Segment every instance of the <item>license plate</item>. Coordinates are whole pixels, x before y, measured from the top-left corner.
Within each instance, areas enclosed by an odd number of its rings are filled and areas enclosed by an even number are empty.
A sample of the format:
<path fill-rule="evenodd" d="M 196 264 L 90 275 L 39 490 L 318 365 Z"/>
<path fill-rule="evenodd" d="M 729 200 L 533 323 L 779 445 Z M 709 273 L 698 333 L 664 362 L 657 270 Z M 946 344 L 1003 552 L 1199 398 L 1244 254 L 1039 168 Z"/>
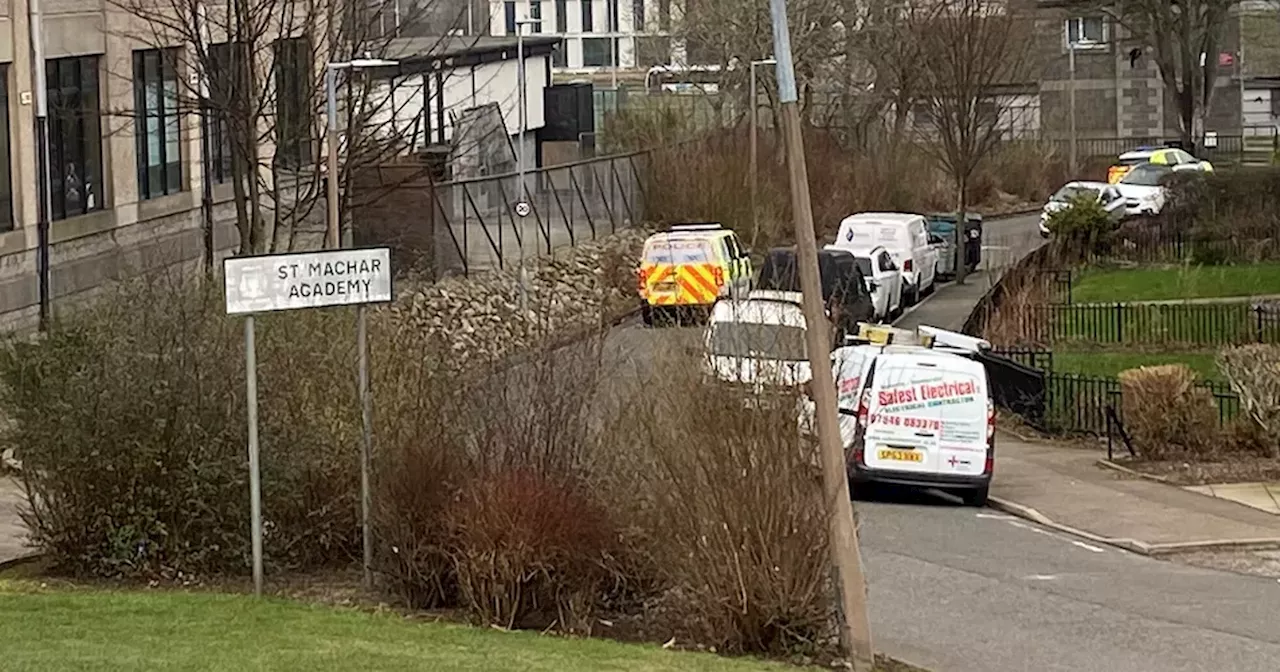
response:
<path fill-rule="evenodd" d="M 918 462 L 923 462 L 923 455 L 918 452 L 910 450 L 890 449 L 882 449 L 878 451 L 878 459 L 887 461 Z"/>
<path fill-rule="evenodd" d="M 672 282 L 660 282 L 654 284 L 654 291 L 659 292 L 670 292 L 675 291 L 676 287 L 676 283 Z"/>

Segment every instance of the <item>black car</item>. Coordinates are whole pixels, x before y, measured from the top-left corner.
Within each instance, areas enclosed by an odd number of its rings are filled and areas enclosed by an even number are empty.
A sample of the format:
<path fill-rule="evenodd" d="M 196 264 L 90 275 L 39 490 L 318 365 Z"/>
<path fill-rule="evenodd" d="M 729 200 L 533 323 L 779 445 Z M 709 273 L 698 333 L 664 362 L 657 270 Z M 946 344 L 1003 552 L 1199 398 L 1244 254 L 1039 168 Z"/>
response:
<path fill-rule="evenodd" d="M 823 249 L 818 251 L 819 268 L 822 284 L 823 299 L 834 319 L 837 332 L 836 344 L 842 343 L 844 335 L 858 333 L 858 322 L 874 322 L 874 307 L 864 276 L 851 252 L 843 250 Z M 801 291 L 795 247 L 778 247 L 768 251 L 754 289 L 782 291 Z"/>

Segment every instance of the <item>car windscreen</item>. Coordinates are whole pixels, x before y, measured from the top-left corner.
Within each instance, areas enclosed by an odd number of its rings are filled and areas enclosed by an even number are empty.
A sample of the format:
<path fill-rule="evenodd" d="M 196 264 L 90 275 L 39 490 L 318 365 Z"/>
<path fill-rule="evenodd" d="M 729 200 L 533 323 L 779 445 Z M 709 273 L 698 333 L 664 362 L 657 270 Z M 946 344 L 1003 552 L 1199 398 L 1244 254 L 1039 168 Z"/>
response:
<path fill-rule="evenodd" d="M 1140 156 L 1128 158 L 1122 158 L 1119 160 L 1118 165 L 1129 167 L 1131 167 L 1150 161 L 1152 157 L 1149 155 L 1143 155 L 1145 156 Z"/>
<path fill-rule="evenodd" d="M 707 241 L 691 240 L 656 240 L 647 245 L 644 258 L 646 262 L 675 264 L 690 263 L 704 263 L 712 261 L 711 247 Z"/>
<path fill-rule="evenodd" d="M 1078 198 L 1094 199 L 1098 198 L 1099 190 L 1093 188 L 1074 185 L 1069 185 L 1062 188 L 1052 196 L 1052 201 L 1066 203 Z"/>
<path fill-rule="evenodd" d="M 799 361 L 807 359 L 803 327 L 747 322 L 719 322 L 713 324 L 710 331 L 709 344 L 710 353 L 715 356 L 792 361 Z"/>
<path fill-rule="evenodd" d="M 1162 180 L 1168 175 L 1172 173 L 1172 169 L 1165 166 L 1159 166 L 1152 164 L 1146 164 L 1133 168 L 1121 181 L 1120 183 L 1137 186 L 1159 186 Z"/>
<path fill-rule="evenodd" d="M 872 278 L 874 274 L 872 267 L 872 263 L 870 258 L 862 257 L 855 257 L 855 261 L 858 268 L 864 278 Z"/>

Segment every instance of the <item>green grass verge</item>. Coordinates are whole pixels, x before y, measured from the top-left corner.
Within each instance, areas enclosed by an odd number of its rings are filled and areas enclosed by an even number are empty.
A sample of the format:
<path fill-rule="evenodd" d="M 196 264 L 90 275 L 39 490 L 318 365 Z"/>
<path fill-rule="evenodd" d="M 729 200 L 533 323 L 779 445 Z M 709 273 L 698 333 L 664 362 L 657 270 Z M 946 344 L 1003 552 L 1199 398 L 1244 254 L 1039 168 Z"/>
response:
<path fill-rule="evenodd" d="M 1140 367 L 1184 363 L 1199 375 L 1201 380 L 1222 382 L 1223 379 L 1216 365 L 1216 353 L 1208 352 L 1176 353 L 1087 352 L 1063 352 L 1059 351 L 1054 353 L 1053 361 L 1055 373 L 1067 373 L 1098 377 L 1115 378 L 1122 371 Z"/>
<path fill-rule="evenodd" d="M 1075 303 L 1106 303 L 1250 296 L 1280 294 L 1280 264 L 1271 263 L 1227 266 L 1187 266 L 1156 268 L 1110 269 L 1085 269 L 1073 283 L 1071 300 Z"/>
<path fill-rule="evenodd" d="M 0 612 L 4 654 L 0 667 L 9 672 L 75 670 L 302 670 L 306 672 L 403 670 L 480 671 L 505 670 L 572 672 L 605 670 L 743 672 L 795 669 L 780 663 L 676 651 L 598 639 L 575 639 L 409 620 L 390 614 L 375 614 L 237 595 L 159 591 L 46 590 L 24 581 L 0 581 Z"/>

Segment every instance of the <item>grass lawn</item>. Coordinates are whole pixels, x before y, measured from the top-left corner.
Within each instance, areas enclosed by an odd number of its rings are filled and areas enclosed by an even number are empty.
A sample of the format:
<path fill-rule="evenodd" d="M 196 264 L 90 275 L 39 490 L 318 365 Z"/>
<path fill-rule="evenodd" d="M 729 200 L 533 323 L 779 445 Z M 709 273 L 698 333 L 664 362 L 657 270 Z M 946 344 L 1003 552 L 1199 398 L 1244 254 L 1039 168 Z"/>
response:
<path fill-rule="evenodd" d="M 0 579 L 0 630 L 3 634 L 3 660 L 0 665 L 6 672 L 76 670 L 298 670 L 307 672 L 340 671 L 528 671 L 585 672 L 598 670 L 744 672 L 814 669 L 746 658 L 728 658 L 590 638 L 575 639 L 406 619 L 394 614 L 374 614 L 269 598 L 210 593 L 39 588 L 34 581 Z M 886 660 L 882 672 L 925 672 Z"/>
<path fill-rule="evenodd" d="M 1160 268 L 1109 269 L 1086 269 L 1073 281 L 1072 298 L 1073 303 L 1106 303 L 1249 296 L 1280 294 L 1280 263 L 1261 263 L 1233 266 L 1187 266 Z"/>
<path fill-rule="evenodd" d="M 1059 351 L 1054 353 L 1053 362 L 1055 373 L 1068 373 L 1099 377 L 1116 377 L 1121 371 L 1139 367 L 1181 363 L 1187 365 L 1195 371 L 1201 380 L 1223 382 L 1215 362 L 1216 353 L 1208 352 L 1174 353 L 1087 352 L 1065 352 Z"/>

